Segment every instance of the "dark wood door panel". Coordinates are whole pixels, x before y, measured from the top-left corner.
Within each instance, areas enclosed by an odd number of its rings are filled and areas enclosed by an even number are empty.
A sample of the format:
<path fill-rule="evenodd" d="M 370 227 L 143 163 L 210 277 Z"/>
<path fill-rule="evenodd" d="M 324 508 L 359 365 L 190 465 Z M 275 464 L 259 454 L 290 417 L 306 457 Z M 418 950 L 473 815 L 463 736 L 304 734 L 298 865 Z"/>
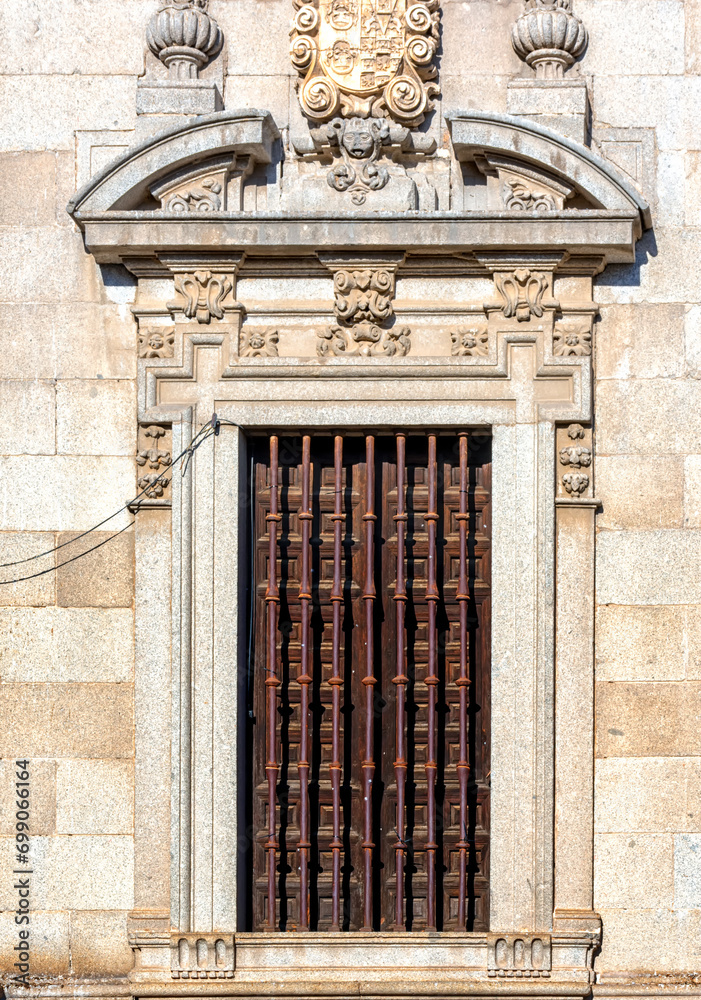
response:
<path fill-rule="evenodd" d="M 394 929 L 484 929 L 488 928 L 489 766 L 490 439 L 471 435 L 435 435 L 435 463 L 429 464 L 429 435 L 408 436 L 403 440 L 404 485 L 398 495 L 396 435 L 378 435 L 372 439 L 373 462 L 367 467 L 368 443 L 363 437 L 295 437 L 276 439 L 277 476 L 272 478 L 270 439 L 252 439 L 253 502 L 251 650 L 250 797 L 254 837 L 247 863 L 251 866 L 251 928 L 270 929 L 270 861 L 274 854 L 275 930 L 330 929 L 337 918 L 339 929 Z M 275 605 L 275 712 L 271 716 L 269 636 L 272 576 L 280 595 Z M 275 843 L 269 835 L 271 788 L 268 778 L 271 726 L 275 741 Z M 269 557 L 272 492 L 276 501 L 274 573 Z M 464 799 L 461 789 L 460 763 L 465 753 L 470 767 Z M 461 520 L 465 526 L 464 590 L 461 594 Z M 307 688 L 302 671 L 305 634 L 309 650 Z M 308 525 L 305 529 L 305 476 L 308 483 Z M 334 643 L 334 603 L 341 609 Z M 334 803 L 334 765 L 341 784 Z M 406 706 L 397 720 L 397 698 L 402 695 Z M 305 544 L 310 587 L 304 588 Z M 404 608 L 398 645 L 398 603 Z M 397 756 L 399 739 L 405 742 L 404 758 Z M 461 676 L 461 645 L 467 667 Z M 371 789 L 366 806 L 363 782 Z M 400 552 L 403 580 L 397 579 Z M 461 718 L 467 741 L 463 752 Z M 334 685 L 339 693 L 334 714 Z M 461 689 L 468 691 L 461 709 Z"/>

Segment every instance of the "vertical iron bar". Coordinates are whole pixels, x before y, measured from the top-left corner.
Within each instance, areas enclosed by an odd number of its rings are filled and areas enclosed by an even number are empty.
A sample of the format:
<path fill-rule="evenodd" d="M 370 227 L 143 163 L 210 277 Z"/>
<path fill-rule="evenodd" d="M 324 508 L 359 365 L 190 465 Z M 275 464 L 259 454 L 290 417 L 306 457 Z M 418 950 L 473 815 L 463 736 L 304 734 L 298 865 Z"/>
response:
<path fill-rule="evenodd" d="M 365 603 L 365 675 L 362 680 L 365 687 L 365 739 L 364 758 L 362 762 L 364 811 L 364 835 L 362 845 L 364 857 L 364 919 L 363 930 L 372 930 L 373 914 L 372 872 L 374 846 L 373 837 L 373 815 L 372 790 L 375 766 L 374 759 L 374 688 L 376 681 L 374 674 L 374 638 L 373 625 L 376 594 L 374 578 L 375 490 L 375 437 L 369 434 L 366 438 L 366 511 L 363 515 L 365 530 L 365 545 L 366 567 L 363 599 Z"/>
<path fill-rule="evenodd" d="M 404 631 L 407 598 L 405 568 L 405 537 L 407 518 L 405 507 L 405 489 L 406 437 L 402 434 L 396 434 L 397 512 L 395 516 L 397 539 L 397 557 L 395 593 L 396 633 L 396 673 L 393 681 L 396 686 L 396 758 L 394 764 L 396 787 L 396 821 L 397 839 L 395 844 L 396 898 L 395 924 L 397 930 L 405 930 L 404 908 L 404 874 L 406 854 L 405 829 L 405 794 L 407 771 L 405 736 L 405 711 L 407 678 L 406 673 Z"/>
<path fill-rule="evenodd" d="M 436 809 L 435 792 L 437 773 L 436 746 L 437 658 L 437 605 L 439 596 L 436 578 L 436 536 L 438 516 L 437 507 L 437 475 L 436 434 L 428 436 L 428 509 L 425 516 L 428 536 L 428 553 L 426 599 L 428 606 L 428 668 L 425 682 L 428 688 L 428 721 L 426 773 L 427 789 L 427 837 L 426 844 L 427 866 L 427 929 L 436 930 L 436 854 L 438 846 L 436 842 Z"/>
<path fill-rule="evenodd" d="M 332 791 L 333 835 L 331 844 L 332 858 L 332 908 L 331 931 L 339 931 L 341 915 L 341 780 L 342 774 L 340 738 L 341 724 L 341 687 L 343 683 L 340 666 L 341 650 L 341 622 L 343 599 L 342 572 L 342 534 L 345 517 L 342 511 L 343 490 L 342 483 L 343 438 L 338 434 L 334 440 L 334 512 L 331 518 L 333 522 L 333 583 L 331 597 L 333 615 L 332 638 L 332 674 L 329 682 L 332 687 L 332 758 L 330 769 Z"/>
<path fill-rule="evenodd" d="M 459 850 L 459 878 L 458 923 L 461 930 L 465 929 L 466 917 L 468 830 L 468 785 L 470 769 L 468 757 L 468 707 L 469 685 L 468 640 L 468 614 L 467 543 L 468 515 L 467 507 L 468 493 L 468 443 L 467 434 L 463 432 L 459 437 L 460 489 L 459 512 L 456 516 L 459 524 L 459 576 L 457 597 L 460 615 L 459 625 L 460 659 L 460 671 L 456 683 L 459 689 L 459 759 L 457 765 L 460 801 L 460 838 L 457 845 Z"/>
<path fill-rule="evenodd" d="M 298 845 L 300 881 L 299 886 L 299 930 L 309 930 L 309 853 L 311 848 L 309 826 L 309 689 L 312 679 L 310 672 L 310 607 L 312 599 L 310 561 L 311 551 L 311 524 L 313 517 L 310 500 L 311 436 L 304 435 L 302 441 L 302 502 L 298 516 L 301 522 L 301 574 L 299 598 L 301 607 L 301 660 L 298 681 L 300 688 L 300 746 L 298 766 L 299 786 L 299 841 Z"/>
<path fill-rule="evenodd" d="M 278 437 L 272 434 L 270 441 L 270 511 L 266 516 L 269 535 L 269 551 L 268 584 L 265 595 L 267 614 L 267 647 L 265 684 L 267 691 L 267 751 L 266 774 L 268 782 L 268 838 L 266 845 L 268 868 L 268 929 L 273 932 L 276 921 L 276 854 L 278 846 L 276 835 L 276 790 L 278 774 L 276 739 L 277 687 L 281 684 L 277 674 L 277 621 L 280 598 L 277 582 L 277 527 L 281 519 L 278 509 Z"/>

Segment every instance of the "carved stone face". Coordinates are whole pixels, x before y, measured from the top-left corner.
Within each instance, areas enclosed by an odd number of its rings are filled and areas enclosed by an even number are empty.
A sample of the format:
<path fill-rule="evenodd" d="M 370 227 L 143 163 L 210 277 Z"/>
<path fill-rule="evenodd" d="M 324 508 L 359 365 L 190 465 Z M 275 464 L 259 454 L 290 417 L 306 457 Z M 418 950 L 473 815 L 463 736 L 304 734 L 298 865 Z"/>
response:
<path fill-rule="evenodd" d="M 374 148 L 375 140 L 369 128 L 365 124 L 354 127 L 349 124 L 346 128 L 343 135 L 342 142 L 344 147 L 351 157 L 358 159 L 366 158 L 373 152 Z"/>
<path fill-rule="evenodd" d="M 344 75 L 350 72 L 353 68 L 355 60 L 350 44 L 345 40 L 338 40 L 334 44 L 329 60 L 337 73 Z"/>

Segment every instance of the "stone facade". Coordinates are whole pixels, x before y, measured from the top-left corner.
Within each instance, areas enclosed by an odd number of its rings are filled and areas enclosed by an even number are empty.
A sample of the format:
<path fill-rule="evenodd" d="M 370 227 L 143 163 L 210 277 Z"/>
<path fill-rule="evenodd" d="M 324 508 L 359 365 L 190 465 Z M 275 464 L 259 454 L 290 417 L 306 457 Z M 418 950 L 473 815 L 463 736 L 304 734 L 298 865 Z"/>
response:
<path fill-rule="evenodd" d="M 271 0 L 37 2 L 3 8 L 0 238 L 3 242 L 0 459 L 2 580 L 0 591 L 0 825 L 0 951 L 8 996 L 363 995 L 697 995 L 701 962 L 701 500 L 701 295 L 695 263 L 701 241 L 701 13 L 691 0 L 539 0 L 402 3 L 392 57 L 376 52 L 372 78 L 345 85 L 352 46 L 310 2 Z M 494 437 L 493 791 L 491 933 L 453 938 L 367 935 L 344 942 L 248 935 L 237 926 L 237 683 L 230 666 L 241 654 L 241 503 L 246 431 L 263 427 L 368 427 L 484 426 Z M 29 761 L 29 989 L 14 980 L 20 937 L 16 806 L 18 761 Z M 222 421 L 185 465 L 174 462 L 216 411 Z M 515 959 L 523 939 L 531 958 Z"/>

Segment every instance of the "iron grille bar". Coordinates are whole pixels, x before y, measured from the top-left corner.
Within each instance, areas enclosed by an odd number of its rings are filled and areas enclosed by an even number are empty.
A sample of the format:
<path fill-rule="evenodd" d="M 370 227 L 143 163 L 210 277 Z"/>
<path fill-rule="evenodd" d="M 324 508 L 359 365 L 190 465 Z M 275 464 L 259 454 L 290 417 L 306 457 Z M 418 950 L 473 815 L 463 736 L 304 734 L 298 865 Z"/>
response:
<path fill-rule="evenodd" d="M 267 647 L 265 684 L 267 695 L 267 752 L 266 773 L 268 785 L 268 839 L 266 843 L 268 887 L 268 929 L 273 932 L 276 922 L 276 854 L 278 846 L 276 835 L 276 790 L 278 774 L 276 735 L 277 691 L 280 681 L 277 675 L 277 621 L 280 598 L 277 580 L 277 527 L 281 520 L 278 510 L 278 437 L 274 435 L 270 437 L 270 510 L 266 517 L 269 536 L 269 560 L 268 583 L 265 595 L 267 614 Z"/>
<path fill-rule="evenodd" d="M 427 788 L 427 828 L 426 851 L 427 877 L 427 930 L 436 930 L 436 854 L 438 847 L 436 840 L 436 783 L 437 771 L 436 748 L 436 711 L 438 678 L 437 673 L 437 606 L 439 598 L 436 576 L 436 536 L 438 516 L 437 507 L 437 469 L 436 434 L 430 434 L 428 438 L 428 509 L 425 515 L 427 527 L 428 545 L 426 600 L 428 604 L 428 667 L 425 683 L 428 688 L 427 755 L 425 767 Z"/>
<path fill-rule="evenodd" d="M 396 620 L 396 673 L 393 681 L 396 686 L 396 756 L 394 767 L 397 791 L 396 812 L 397 839 L 395 846 L 396 886 L 396 903 L 395 922 L 397 931 L 405 928 L 404 908 L 404 874 L 407 846 L 405 840 L 405 795 L 407 771 L 405 731 L 406 689 L 409 680 L 406 672 L 404 631 L 407 596 L 405 570 L 405 536 L 407 521 L 405 505 L 406 453 L 406 438 L 404 434 L 396 434 L 397 511 L 394 520 L 396 524 L 397 545 L 396 583 L 394 596 Z"/>
<path fill-rule="evenodd" d="M 365 733 L 364 756 L 362 763 L 363 784 L 364 830 L 362 847 L 364 859 L 363 878 L 363 894 L 364 930 L 372 930 L 373 915 L 372 873 L 374 848 L 373 833 L 372 787 L 375 767 L 374 756 L 374 689 L 376 682 L 374 671 L 374 607 L 376 596 L 374 569 L 375 554 L 374 549 L 375 521 L 375 437 L 369 434 L 366 438 L 366 508 L 363 519 L 365 530 L 365 579 L 363 597 L 365 605 L 365 675 L 362 680 L 365 687 Z"/>
<path fill-rule="evenodd" d="M 468 785 L 470 770 L 468 755 L 468 708 L 469 686 L 468 615 L 467 544 L 468 520 L 467 502 L 468 496 L 468 437 L 464 432 L 459 435 L 459 466 L 460 488 L 459 511 L 456 515 L 459 527 L 459 578 L 456 598 L 459 604 L 459 634 L 460 656 L 459 676 L 456 682 L 459 689 L 459 759 L 457 765 L 459 785 L 460 835 L 457 846 L 459 851 L 459 874 L 458 925 L 460 929 L 465 929 L 466 919 L 468 828 Z"/>
<path fill-rule="evenodd" d="M 301 551 L 301 575 L 299 596 L 300 606 L 300 628 L 301 650 L 300 673 L 297 679 L 300 686 L 300 748 L 298 766 L 300 793 L 299 815 L 300 832 L 298 845 L 300 884 L 299 913 L 299 930 L 309 930 L 309 854 L 311 846 L 309 824 L 309 696 L 312 679 L 310 668 L 310 608 L 312 599 L 310 559 L 311 555 L 311 532 L 313 516 L 310 499 L 311 449 L 311 436 L 305 435 L 302 440 L 302 503 L 298 516 L 301 523 L 302 546 Z"/>
<path fill-rule="evenodd" d="M 341 753 L 341 688 L 343 681 L 341 674 L 341 618 L 343 601 L 342 574 L 342 535 L 345 517 L 342 510 L 343 494 L 342 484 L 343 438 L 338 434 L 334 440 L 334 511 L 331 517 L 333 524 L 333 585 L 330 599 L 332 604 L 332 672 L 329 683 L 332 687 L 332 759 L 329 767 L 332 790 L 332 839 L 331 843 L 332 859 L 332 902 L 331 931 L 340 931 L 341 901 L 341 780 L 342 776 Z"/>

